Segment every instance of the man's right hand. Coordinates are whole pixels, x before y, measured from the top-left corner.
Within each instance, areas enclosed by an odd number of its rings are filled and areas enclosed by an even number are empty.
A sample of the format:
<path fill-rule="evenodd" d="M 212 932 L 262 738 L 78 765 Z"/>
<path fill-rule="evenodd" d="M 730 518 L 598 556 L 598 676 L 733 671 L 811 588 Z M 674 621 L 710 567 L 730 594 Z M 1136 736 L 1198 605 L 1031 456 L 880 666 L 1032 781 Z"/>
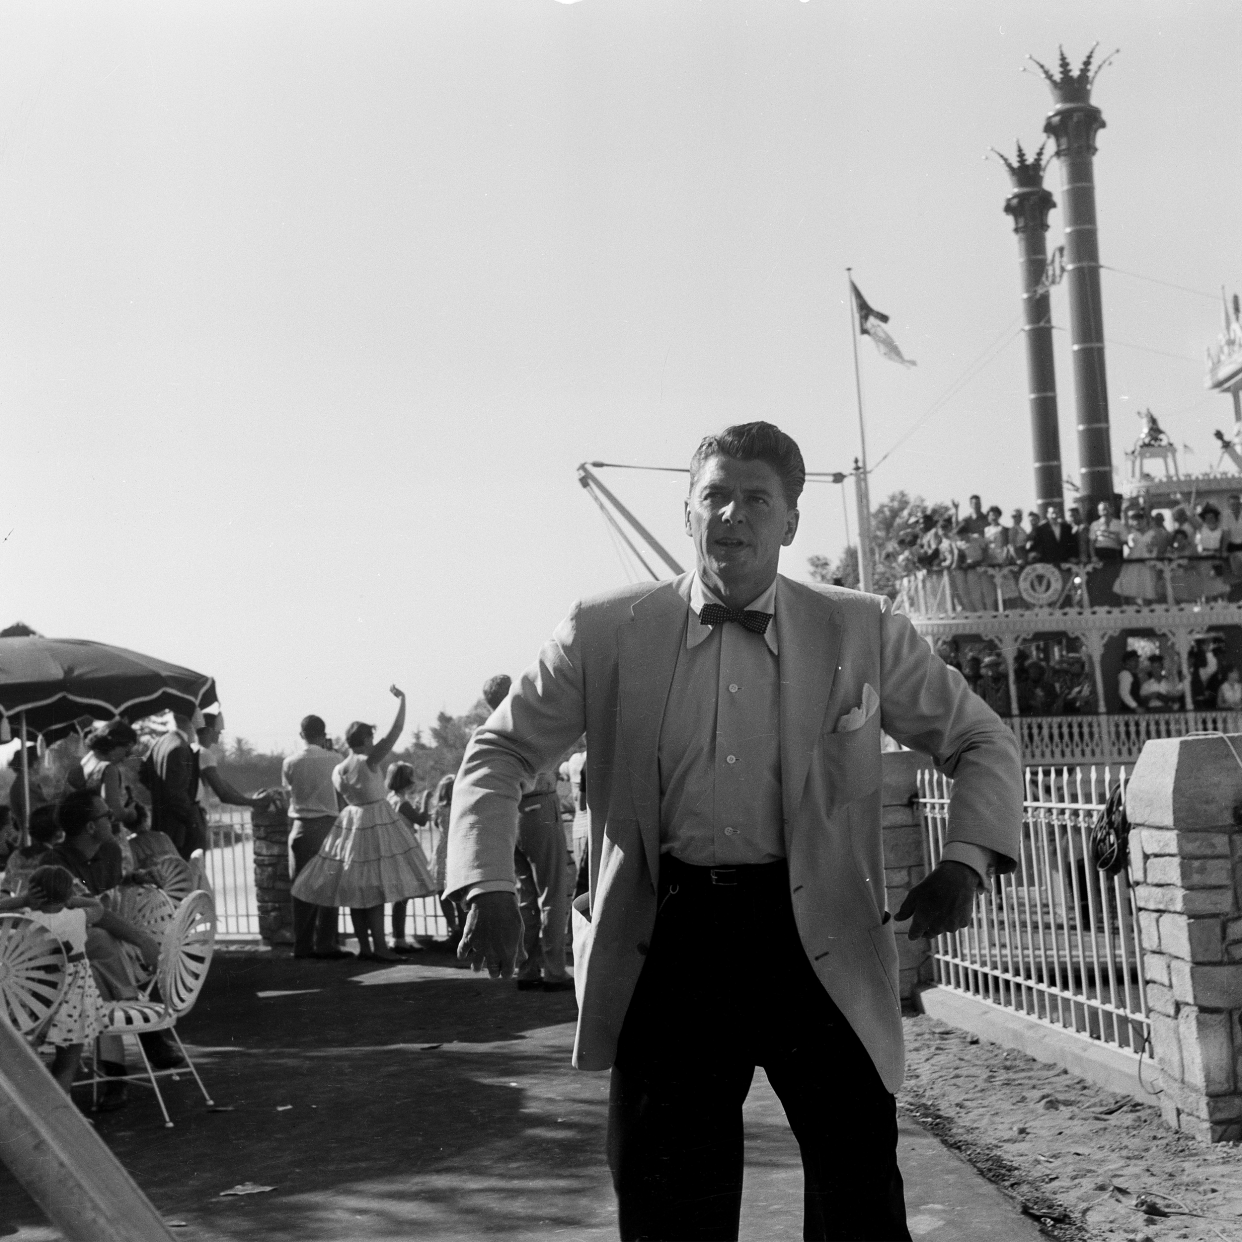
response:
<path fill-rule="evenodd" d="M 486 970 L 492 978 L 511 977 L 523 931 L 522 919 L 513 893 L 496 891 L 480 893 L 470 904 L 463 934 L 458 950 L 458 959 L 469 962 L 475 972 Z"/>

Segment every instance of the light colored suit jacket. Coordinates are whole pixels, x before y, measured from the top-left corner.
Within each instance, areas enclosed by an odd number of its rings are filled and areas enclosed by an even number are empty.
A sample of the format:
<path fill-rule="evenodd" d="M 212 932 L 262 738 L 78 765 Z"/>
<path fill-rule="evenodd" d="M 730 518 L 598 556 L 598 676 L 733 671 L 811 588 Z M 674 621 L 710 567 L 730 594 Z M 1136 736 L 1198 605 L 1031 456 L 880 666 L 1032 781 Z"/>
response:
<path fill-rule="evenodd" d="M 889 1090 L 896 1092 L 904 1073 L 896 943 L 886 900 L 881 828 L 881 730 L 929 755 L 955 782 L 948 837 L 995 850 L 1001 869 L 1011 869 L 1018 852 L 1022 817 L 1022 781 L 1016 742 L 1007 727 L 928 646 L 886 598 L 779 578 L 775 606 L 778 619 L 783 822 L 793 905 L 801 940 L 820 980 L 866 1046 Z M 574 902 L 574 956 L 579 1013 L 573 1064 L 584 1069 L 607 1069 L 653 932 L 660 859 L 659 730 L 687 620 L 691 576 L 632 587 L 577 604 L 506 699 L 471 739 L 457 777 L 448 850 L 447 891 L 460 893 L 481 882 L 511 879 L 520 785 L 587 734 L 587 791 L 591 816 L 590 893 Z"/>

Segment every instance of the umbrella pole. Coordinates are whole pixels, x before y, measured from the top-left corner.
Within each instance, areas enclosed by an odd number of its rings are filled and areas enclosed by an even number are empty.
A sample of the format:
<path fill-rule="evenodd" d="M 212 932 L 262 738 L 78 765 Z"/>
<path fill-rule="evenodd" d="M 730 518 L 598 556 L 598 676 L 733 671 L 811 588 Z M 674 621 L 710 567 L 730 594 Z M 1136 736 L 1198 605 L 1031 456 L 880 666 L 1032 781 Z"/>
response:
<path fill-rule="evenodd" d="M 26 712 L 22 711 L 21 717 L 22 777 L 23 781 L 25 814 L 23 822 L 20 827 L 20 843 L 22 847 L 28 847 L 30 843 L 29 830 L 30 806 L 30 785 L 28 765 L 27 734 Z"/>

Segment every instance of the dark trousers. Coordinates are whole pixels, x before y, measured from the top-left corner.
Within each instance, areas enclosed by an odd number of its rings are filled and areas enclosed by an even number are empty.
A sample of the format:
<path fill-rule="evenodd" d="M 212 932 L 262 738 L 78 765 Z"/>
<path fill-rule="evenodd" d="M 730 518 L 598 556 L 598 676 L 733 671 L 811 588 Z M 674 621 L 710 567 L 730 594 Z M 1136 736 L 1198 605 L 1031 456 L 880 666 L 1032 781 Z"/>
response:
<path fill-rule="evenodd" d="M 554 792 L 529 795 L 519 802 L 518 837 L 514 858 L 520 912 L 523 920 L 525 960 L 517 971 L 520 979 L 558 981 L 566 978 L 566 931 L 569 915 L 567 852 L 558 799 Z"/>
<path fill-rule="evenodd" d="M 333 907 L 320 906 L 291 897 L 295 956 L 310 956 L 316 953 L 337 949 L 337 910 Z M 326 816 L 309 819 L 294 819 L 288 839 L 288 850 L 290 877 L 293 881 L 303 868 L 315 857 L 335 822 L 335 818 Z"/>
<path fill-rule="evenodd" d="M 711 869 L 685 866 L 665 855 L 661 861 L 660 905 L 651 945 L 623 1025 L 611 1081 L 607 1155 L 619 1204 L 621 1239 L 737 1239 L 744 1169 L 742 1109 L 757 1064 L 763 1067 L 782 1104 L 801 1150 L 804 1173 L 804 1238 L 908 1240 L 902 1182 L 896 1159 L 897 1129 L 894 1097 L 884 1088 L 872 1060 L 820 983 L 802 947 L 792 913 L 786 862 L 716 871 L 734 884 L 712 884 Z"/>

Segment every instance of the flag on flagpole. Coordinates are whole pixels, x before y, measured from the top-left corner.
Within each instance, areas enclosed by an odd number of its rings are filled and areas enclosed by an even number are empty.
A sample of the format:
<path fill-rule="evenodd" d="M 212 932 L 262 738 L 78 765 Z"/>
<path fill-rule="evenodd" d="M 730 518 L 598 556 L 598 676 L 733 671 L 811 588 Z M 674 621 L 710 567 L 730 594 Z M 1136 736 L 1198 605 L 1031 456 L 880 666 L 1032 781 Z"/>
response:
<path fill-rule="evenodd" d="M 1060 283 L 1065 274 L 1064 253 L 1064 246 L 1056 246 L 1046 261 L 1044 272 L 1038 285 L 1032 292 L 1032 296 L 1037 297 L 1048 292 L 1054 286 Z"/>
<path fill-rule="evenodd" d="M 881 355 L 889 360 L 908 367 L 917 365 L 915 360 L 906 358 L 890 334 L 882 325 L 888 322 L 889 316 L 872 308 L 868 303 L 855 283 L 851 278 L 850 283 L 855 300 L 860 334 L 870 336 Z"/>

